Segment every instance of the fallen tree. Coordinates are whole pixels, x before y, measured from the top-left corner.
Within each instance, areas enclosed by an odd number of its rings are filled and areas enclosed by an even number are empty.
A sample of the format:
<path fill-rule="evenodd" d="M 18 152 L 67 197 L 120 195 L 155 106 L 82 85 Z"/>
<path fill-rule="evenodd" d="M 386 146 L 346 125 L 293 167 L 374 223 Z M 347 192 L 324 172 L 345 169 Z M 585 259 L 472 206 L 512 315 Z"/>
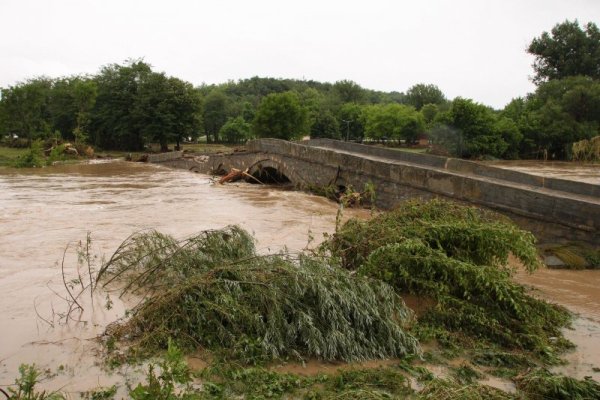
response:
<path fill-rule="evenodd" d="M 205 232 L 180 242 L 169 236 L 154 232 L 137 234 L 126 240 L 100 271 L 98 279 L 106 285 L 117 285 L 122 294 L 132 291 L 145 296 L 145 300 L 131 312 L 131 318 L 111 330 L 116 337 L 128 336 L 135 339 L 139 349 L 154 350 L 166 347 L 170 337 L 187 348 L 230 349 L 233 356 L 248 362 L 289 357 L 315 357 L 327 360 L 357 360 L 398 357 L 419 353 L 418 341 L 404 330 L 413 315 L 389 285 L 367 278 L 353 277 L 349 272 L 330 265 L 326 259 L 302 255 L 295 259 L 287 255 L 265 256 L 255 254 L 253 238 L 237 226 L 222 230 Z"/>
<path fill-rule="evenodd" d="M 521 230 L 506 218 L 488 211 L 439 200 L 424 203 L 415 201 L 404 203 L 395 210 L 366 221 L 353 219 L 344 224 L 324 246 L 347 269 L 357 271 L 360 275 L 381 280 L 393 286 L 401 296 L 412 295 L 428 300 L 431 305 L 419 318 L 420 330 L 445 335 L 449 332 L 459 337 L 464 337 L 509 349 L 523 350 L 545 360 L 556 360 L 558 353 L 571 345 L 563 337 L 560 329 L 569 323 L 571 317 L 565 309 L 534 298 L 526 293 L 525 288 L 511 280 L 514 269 L 507 265 L 509 255 L 514 254 L 530 272 L 539 266 L 534 237 L 528 232 Z"/>

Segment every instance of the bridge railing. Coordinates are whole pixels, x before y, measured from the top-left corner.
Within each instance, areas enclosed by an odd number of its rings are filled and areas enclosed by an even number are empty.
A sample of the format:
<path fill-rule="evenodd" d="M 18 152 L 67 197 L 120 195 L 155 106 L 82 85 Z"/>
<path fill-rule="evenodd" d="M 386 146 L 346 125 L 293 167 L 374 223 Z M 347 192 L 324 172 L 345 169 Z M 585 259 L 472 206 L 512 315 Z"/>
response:
<path fill-rule="evenodd" d="M 258 139 L 248 143 L 249 150 L 271 152 L 281 154 L 303 154 L 302 147 L 322 147 L 363 154 L 370 156 L 386 158 L 428 167 L 438 168 L 457 173 L 464 173 L 543 188 L 594 197 L 600 197 L 600 186 L 583 182 L 578 182 L 557 178 L 544 177 L 487 165 L 477 162 L 433 155 L 406 152 L 348 142 L 343 142 L 330 139 L 315 139 L 299 142 L 290 142 L 278 139 Z"/>

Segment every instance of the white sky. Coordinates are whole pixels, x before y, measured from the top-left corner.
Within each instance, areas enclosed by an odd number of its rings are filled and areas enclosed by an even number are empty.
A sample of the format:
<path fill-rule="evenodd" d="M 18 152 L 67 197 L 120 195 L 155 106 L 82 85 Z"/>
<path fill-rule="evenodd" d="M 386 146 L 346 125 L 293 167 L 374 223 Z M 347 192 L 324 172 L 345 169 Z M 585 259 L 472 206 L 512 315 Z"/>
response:
<path fill-rule="evenodd" d="M 515 97 L 531 92 L 534 87 L 529 80 L 533 58 L 524 51 L 532 39 L 566 19 L 578 19 L 581 24 L 591 21 L 600 25 L 600 0 L 412 0 L 315 1 L 255 0 L 169 1 L 147 0 L 0 0 L 0 87 L 41 75 L 54 77 L 82 73 L 95 73 L 104 65 L 142 57 L 158 70 L 194 83 L 220 83 L 254 76 L 305 79 L 334 82 L 343 79 L 350 79 L 367 88 L 388 91 L 405 91 L 417 82 L 437 84 L 447 97 L 463 96 L 499 108 Z"/>

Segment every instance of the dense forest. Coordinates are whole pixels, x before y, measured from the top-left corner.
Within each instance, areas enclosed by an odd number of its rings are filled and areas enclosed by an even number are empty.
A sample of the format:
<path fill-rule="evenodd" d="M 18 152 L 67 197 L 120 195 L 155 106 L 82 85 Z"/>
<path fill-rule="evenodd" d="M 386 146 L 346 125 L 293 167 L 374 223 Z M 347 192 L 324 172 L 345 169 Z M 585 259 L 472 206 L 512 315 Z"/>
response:
<path fill-rule="evenodd" d="M 466 98 L 448 99 L 436 85 L 417 84 L 402 92 L 384 92 L 367 89 L 349 80 L 327 83 L 313 81 L 256 77 L 214 85 L 195 86 L 155 70 L 143 60 L 129 60 L 123 63 L 104 66 L 96 75 L 74 76 L 57 78 L 39 77 L 2 89 L 0 103 L 0 134 L 7 145 L 28 146 L 36 139 L 53 139 L 90 144 L 99 148 L 131 151 L 142 150 L 150 143 L 159 143 L 165 151 L 169 144 L 205 137 L 208 142 L 239 143 L 258 137 L 297 139 L 307 136 L 360 141 L 367 140 L 410 145 L 420 138 L 428 138 L 438 151 L 465 158 L 570 158 L 572 143 L 600 135 L 600 32 L 593 22 L 581 27 L 578 22 L 565 21 L 531 41 L 527 51 L 535 57 L 533 79 L 537 90 L 523 98 L 515 98 L 500 111 Z"/>

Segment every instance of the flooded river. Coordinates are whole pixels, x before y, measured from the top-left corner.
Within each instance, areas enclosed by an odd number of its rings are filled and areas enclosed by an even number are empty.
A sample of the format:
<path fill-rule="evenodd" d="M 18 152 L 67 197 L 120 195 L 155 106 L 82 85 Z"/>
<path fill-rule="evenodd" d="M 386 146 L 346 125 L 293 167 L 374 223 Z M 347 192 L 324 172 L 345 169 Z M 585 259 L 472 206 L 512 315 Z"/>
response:
<path fill-rule="evenodd" d="M 292 251 L 299 251 L 308 244 L 309 233 L 318 241 L 324 232 L 333 232 L 338 206 L 323 198 L 303 193 L 247 184 L 215 186 L 208 176 L 150 165 L 119 162 L 94 162 L 89 164 L 69 165 L 36 170 L 0 170 L 0 387 L 12 384 L 20 363 L 34 363 L 48 370 L 47 387 L 73 393 L 98 386 L 107 386 L 121 379 L 117 376 L 112 376 L 97 365 L 95 337 L 104 330 L 105 325 L 123 315 L 126 306 L 113 297 L 113 306 L 109 311 L 103 307 L 105 300 L 101 297 L 86 301 L 82 323 L 63 324 L 66 301 L 58 296 L 65 296 L 61 267 L 65 245 L 70 244 L 64 264 L 69 280 L 76 275 L 74 246 L 91 232 L 93 253 L 108 254 L 124 239 L 134 231 L 153 228 L 180 238 L 207 229 L 219 228 L 236 223 L 256 235 L 258 250 L 264 253 L 279 251 L 285 246 Z M 577 328 L 570 337 L 580 343 L 586 358 L 578 360 L 582 352 L 573 353 L 576 366 L 567 371 L 581 376 L 594 374 L 591 368 L 600 366 L 600 324 L 600 271 L 569 272 L 565 271 L 542 271 L 530 276 L 519 276 L 520 281 L 539 288 L 541 296 L 565 305 L 585 317 L 577 320 Z M 344 216 L 367 216 L 368 212 L 347 210 Z"/>
<path fill-rule="evenodd" d="M 280 251 L 285 246 L 291 251 L 299 251 L 308 244 L 309 233 L 317 240 L 326 232 L 333 232 L 338 206 L 324 198 L 303 193 L 247 184 L 215 186 L 208 176 L 151 165 L 120 162 L 110 162 L 63 166 L 31 171 L 0 171 L 0 385 L 12 384 L 20 363 L 35 363 L 54 372 L 62 365 L 60 372 L 48 387 L 74 392 L 116 382 L 119 377 L 111 377 L 94 364 L 96 360 L 89 354 L 97 349 L 93 338 L 103 331 L 105 324 L 123 315 L 124 307 L 116 298 L 110 312 L 103 308 L 104 298 L 96 299 L 94 313 L 83 317 L 86 323 L 61 325 L 60 314 L 64 312 L 66 302 L 55 294 L 65 295 L 61 271 L 61 260 L 66 244 L 71 243 L 71 249 L 91 231 L 93 252 L 107 254 L 134 231 L 153 228 L 180 238 L 207 229 L 221 228 L 230 224 L 237 224 L 256 235 L 258 250 L 263 253 Z M 75 272 L 76 258 L 74 251 L 70 249 L 64 266 L 71 278 Z M 366 211 L 346 210 L 346 216 L 358 213 L 367 215 Z M 41 317 L 54 324 L 52 329 Z"/>
<path fill-rule="evenodd" d="M 600 185 L 600 164 L 585 163 L 567 162 L 554 161 L 520 160 L 516 161 L 512 160 L 510 161 L 497 161 L 486 163 L 492 165 L 502 168 L 523 172 L 529 174 L 552 178 L 557 178 L 582 182 Z"/>

